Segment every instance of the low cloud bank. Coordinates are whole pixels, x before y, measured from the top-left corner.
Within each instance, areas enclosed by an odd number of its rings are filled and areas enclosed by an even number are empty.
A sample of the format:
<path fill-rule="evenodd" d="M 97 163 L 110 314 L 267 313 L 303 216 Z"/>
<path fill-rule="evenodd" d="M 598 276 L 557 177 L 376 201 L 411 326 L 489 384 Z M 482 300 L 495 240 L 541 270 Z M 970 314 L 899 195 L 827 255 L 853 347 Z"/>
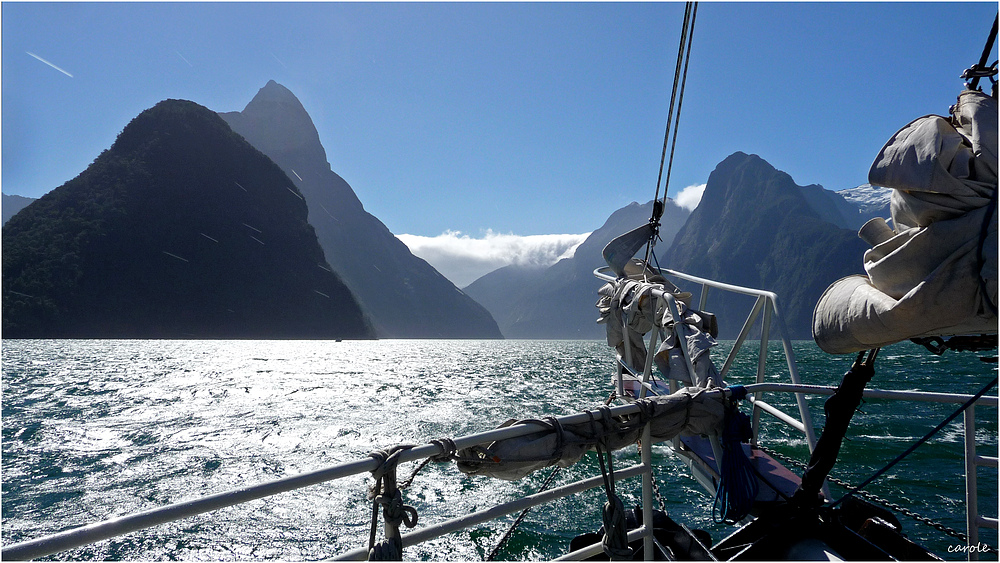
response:
<path fill-rule="evenodd" d="M 679 192 L 675 198 L 675 201 L 677 205 L 692 212 L 696 209 L 703 195 L 707 184 L 700 184 L 686 187 Z"/>
<path fill-rule="evenodd" d="M 563 258 L 571 257 L 577 248 L 590 234 L 562 234 L 521 236 L 495 233 L 488 229 L 481 238 L 473 238 L 458 231 L 449 231 L 434 237 L 404 234 L 396 235 L 410 250 L 413 254 L 425 260 L 458 287 L 465 287 L 483 275 L 504 266 L 514 264 L 528 266 L 548 266 Z"/>

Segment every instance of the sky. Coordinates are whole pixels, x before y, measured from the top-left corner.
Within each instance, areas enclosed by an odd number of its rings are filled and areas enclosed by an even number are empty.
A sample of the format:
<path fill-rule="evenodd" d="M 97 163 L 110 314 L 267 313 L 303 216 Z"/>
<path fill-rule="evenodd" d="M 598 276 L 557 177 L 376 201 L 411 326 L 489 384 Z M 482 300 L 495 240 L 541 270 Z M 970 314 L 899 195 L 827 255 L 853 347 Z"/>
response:
<path fill-rule="evenodd" d="M 240 111 L 271 78 L 291 89 L 311 115 L 333 170 L 349 182 L 366 208 L 402 239 L 463 253 L 488 240 L 516 255 L 516 246 L 535 242 L 545 256 L 600 227 L 613 211 L 633 201 L 648 202 L 655 192 L 684 5 L 680 3 L 536 3 L 114 2 L 80 3 L 3 2 L 0 6 L 2 54 L 2 193 L 38 197 L 81 173 L 137 114 L 166 98 L 189 99 L 217 111 Z M 668 195 L 694 207 L 714 167 L 735 151 L 757 154 L 802 185 L 817 184 L 835 191 L 864 184 L 871 161 L 891 135 L 918 116 L 946 113 L 962 88 L 961 71 L 978 61 L 997 9 L 997 2 L 784 3 L 702 2 L 699 7 Z"/>

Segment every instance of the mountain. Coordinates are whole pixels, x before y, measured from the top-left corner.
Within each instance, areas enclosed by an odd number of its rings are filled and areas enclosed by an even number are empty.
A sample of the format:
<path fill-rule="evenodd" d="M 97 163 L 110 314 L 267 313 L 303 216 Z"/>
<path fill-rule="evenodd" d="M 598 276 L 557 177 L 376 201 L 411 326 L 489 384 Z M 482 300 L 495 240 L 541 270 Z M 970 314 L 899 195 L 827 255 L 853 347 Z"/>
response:
<path fill-rule="evenodd" d="M 578 247 L 573 257 L 562 260 L 545 269 L 509 266 L 485 275 L 465 288 L 465 292 L 487 307 L 497 320 L 506 338 L 575 339 L 604 339 L 606 329 L 594 321 L 599 317 L 595 305 L 598 298 L 597 291 L 603 283 L 593 276 L 594 269 L 606 265 L 601 251 L 612 239 L 647 222 L 651 216 L 652 202 L 642 205 L 634 203 L 616 211 Z M 668 199 L 661 221 L 661 237 L 668 245 L 690 213 Z"/>
<path fill-rule="evenodd" d="M 846 199 L 842 193 L 824 189 L 821 185 L 811 184 L 800 188 L 803 197 L 812 210 L 823 220 L 835 225 L 840 228 L 857 231 L 867 219 L 863 220 L 858 208 L 854 203 Z"/>
<path fill-rule="evenodd" d="M 792 338 L 811 339 L 811 314 L 816 301 L 829 284 L 846 275 L 863 272 L 862 255 L 867 248 L 852 229 L 841 228 L 816 211 L 811 202 L 816 190 L 797 186 L 788 174 L 777 170 L 758 156 L 737 152 L 722 161 L 711 174 L 700 204 L 660 259 L 661 264 L 694 275 L 732 284 L 775 291 L 779 297 L 779 305 Z M 721 338 L 735 338 L 753 304 L 753 298 L 720 294 L 709 300 L 707 309 L 719 315 Z"/>
<path fill-rule="evenodd" d="M 22 209 L 26 207 L 30 204 L 35 201 L 35 199 L 17 195 L 2 194 L 2 222 L 5 223 Z"/>
<path fill-rule="evenodd" d="M 858 220 L 862 225 L 872 218 L 879 217 L 889 219 L 891 215 L 890 208 L 892 189 L 867 184 L 835 192 L 858 209 Z"/>
<path fill-rule="evenodd" d="M 328 265 L 307 218 L 306 202 L 281 169 L 229 128 L 217 114 L 190 101 L 167 100 L 141 113 L 124 128 L 114 143 L 78 176 L 39 199 L 2 226 L 3 334 L 4 338 L 368 338 L 374 333 L 353 295 Z"/>
<path fill-rule="evenodd" d="M 241 112 L 220 113 L 233 129 L 280 166 L 302 194 L 309 210 L 309 221 L 314 227 L 329 263 L 358 297 L 381 337 L 430 338 L 501 338 L 500 330 L 488 311 L 452 284 L 425 261 L 414 256 L 378 219 L 367 212 L 347 182 L 332 171 L 312 120 L 298 99 L 288 89 L 272 80 L 265 85 Z"/>

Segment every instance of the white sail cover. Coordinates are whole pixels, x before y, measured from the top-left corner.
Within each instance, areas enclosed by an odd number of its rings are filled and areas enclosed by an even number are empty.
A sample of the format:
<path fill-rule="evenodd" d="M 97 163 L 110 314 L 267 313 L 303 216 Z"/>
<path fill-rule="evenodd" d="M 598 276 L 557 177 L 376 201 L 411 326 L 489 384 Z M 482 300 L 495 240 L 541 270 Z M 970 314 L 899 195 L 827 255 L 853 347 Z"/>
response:
<path fill-rule="evenodd" d="M 664 441 L 679 435 L 715 434 L 721 432 L 724 420 L 727 400 L 722 392 L 710 392 L 704 388 L 688 387 L 670 395 L 653 396 L 636 401 L 642 413 L 621 418 L 597 417 L 595 421 L 573 424 L 556 424 L 554 419 L 544 420 L 526 420 L 519 423 L 537 425 L 540 431 L 524 436 L 496 441 L 485 447 L 475 446 L 458 451 L 457 467 L 462 473 L 484 475 L 507 480 L 517 480 L 537 470 L 557 464 L 561 467 L 568 467 L 579 461 L 586 452 L 595 448 L 599 442 L 605 451 L 615 451 L 634 443 L 640 438 L 644 425 L 648 422 L 653 443 Z M 515 424 L 515 420 L 508 420 L 500 428 Z"/>
<path fill-rule="evenodd" d="M 883 224 L 867 224 L 859 234 L 874 247 L 863 254 L 867 276 L 848 276 L 831 285 L 817 303 L 813 317 L 813 336 L 818 345 L 828 353 L 851 353 L 917 337 L 963 334 L 988 334 L 997 332 L 997 178 L 998 112 L 996 100 L 978 91 L 964 91 L 951 109 L 951 117 L 925 116 L 909 124 L 891 138 L 875 160 L 869 173 L 869 183 L 894 189 L 891 198 L 892 232 Z M 869 232 L 882 230 L 882 235 L 866 236 Z"/>

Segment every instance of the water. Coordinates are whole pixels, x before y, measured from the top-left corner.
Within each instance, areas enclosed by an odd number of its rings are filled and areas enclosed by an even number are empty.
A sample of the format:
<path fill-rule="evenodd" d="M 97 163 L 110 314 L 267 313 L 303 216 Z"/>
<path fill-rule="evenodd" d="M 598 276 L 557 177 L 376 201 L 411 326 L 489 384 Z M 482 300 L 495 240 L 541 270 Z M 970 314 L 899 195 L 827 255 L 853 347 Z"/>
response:
<path fill-rule="evenodd" d="M 101 520 L 364 458 L 370 451 L 400 443 L 419 443 L 492 429 L 506 419 L 568 414 L 595 407 L 608 396 L 612 354 L 602 342 L 381 340 L 361 342 L 295 341 L 3 341 L 2 535 L 5 545 Z M 358 476 L 252 502 L 55 555 L 51 559 L 175 560 L 314 560 L 366 545 L 372 510 L 365 491 L 369 478 Z M 961 425 L 953 424 L 867 489 L 964 532 Z M 857 415 L 833 475 L 858 484 L 954 410 L 954 405 L 868 401 Z M 404 495 L 419 512 L 421 525 L 444 521 L 538 489 L 548 470 L 514 483 L 461 475 L 452 464 L 429 464 Z M 996 368 L 967 353 L 935 357 L 907 342 L 883 350 L 871 387 L 974 393 L 993 377 Z M 596 490 L 534 509 L 497 558 L 546 561 L 564 553 L 572 536 L 599 528 L 603 491 Z M 685 466 L 656 446 L 657 477 L 671 517 L 722 538 L 733 528 L 712 522 L 711 500 L 693 480 Z M 513 521 L 511 517 L 404 550 L 406 559 L 477 560 L 489 553 Z M 837 384 L 851 358 L 826 356 L 809 341 L 794 346 L 805 383 Z M 960 541 L 902 516 L 905 533 L 949 558 L 964 559 L 964 554 L 946 552 Z M 801 460 L 808 458 L 804 439 L 772 424 L 763 438 L 777 451 Z M 980 407 L 977 411 L 981 455 L 997 455 L 997 409 Z M 997 470 L 979 469 L 980 512 L 997 515 Z M 732 370 L 729 383 L 751 383 L 757 355 L 751 350 Z M 581 463 L 561 473 L 554 484 L 600 473 L 591 453 Z M 771 346 L 768 359 L 774 381 L 786 380 L 780 346 Z M 633 480 L 618 486 L 626 506 L 638 503 L 638 484 Z M 633 448 L 616 454 L 616 467 L 632 464 Z M 822 397 L 810 403 L 818 427 L 822 426 Z M 996 546 L 996 531 L 982 530 L 982 539 Z M 401 480 L 409 476 L 416 464 L 404 464 L 399 471 Z M 773 403 L 791 405 L 791 400 L 774 397 Z"/>

